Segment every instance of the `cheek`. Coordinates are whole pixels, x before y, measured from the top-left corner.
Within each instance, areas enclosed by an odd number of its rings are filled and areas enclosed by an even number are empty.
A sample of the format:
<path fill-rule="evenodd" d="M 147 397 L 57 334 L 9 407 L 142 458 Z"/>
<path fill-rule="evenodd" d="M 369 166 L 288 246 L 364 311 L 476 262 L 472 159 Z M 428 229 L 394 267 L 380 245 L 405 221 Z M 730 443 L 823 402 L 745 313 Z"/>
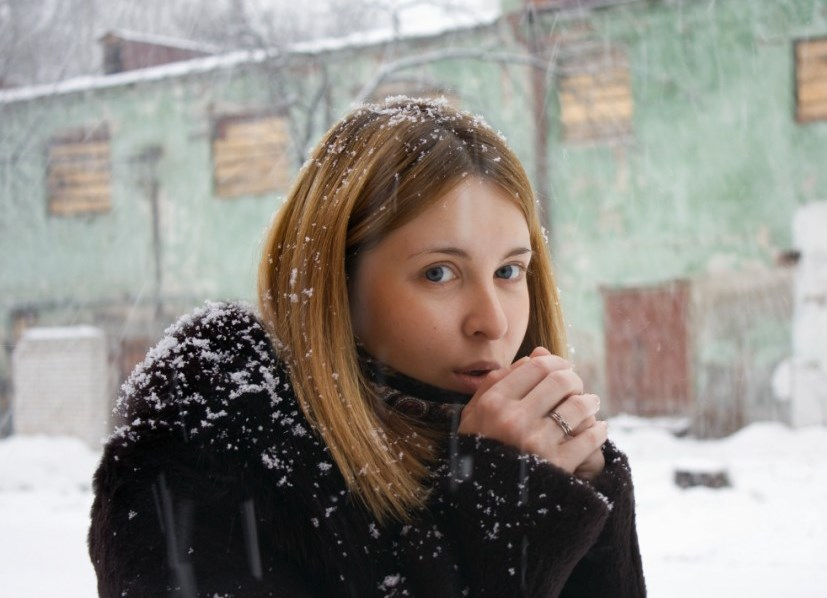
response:
<path fill-rule="evenodd" d="M 515 334 L 519 336 L 521 340 L 525 336 L 530 318 L 530 300 L 527 290 L 514 304 L 512 310 L 512 319 L 511 319 Z"/>
<path fill-rule="evenodd" d="M 380 359 L 390 351 L 394 351 L 399 342 L 399 337 L 404 338 L 410 329 L 403 303 L 399 298 L 400 294 L 388 285 L 380 284 L 361 284 L 351 296 L 351 312 L 353 320 L 354 333 L 365 346 L 368 351 Z"/>

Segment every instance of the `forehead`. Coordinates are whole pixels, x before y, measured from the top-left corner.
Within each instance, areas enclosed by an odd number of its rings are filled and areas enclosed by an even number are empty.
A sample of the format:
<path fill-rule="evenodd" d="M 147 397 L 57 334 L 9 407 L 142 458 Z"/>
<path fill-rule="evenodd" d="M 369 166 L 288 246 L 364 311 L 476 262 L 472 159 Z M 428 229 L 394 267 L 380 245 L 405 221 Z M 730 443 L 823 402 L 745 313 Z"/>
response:
<path fill-rule="evenodd" d="M 386 241 L 409 244 L 449 244 L 483 248 L 488 247 L 496 249 L 517 244 L 529 245 L 530 239 L 528 225 L 519 202 L 496 185 L 474 177 L 463 181 L 442 194 L 417 216 L 389 235 Z"/>

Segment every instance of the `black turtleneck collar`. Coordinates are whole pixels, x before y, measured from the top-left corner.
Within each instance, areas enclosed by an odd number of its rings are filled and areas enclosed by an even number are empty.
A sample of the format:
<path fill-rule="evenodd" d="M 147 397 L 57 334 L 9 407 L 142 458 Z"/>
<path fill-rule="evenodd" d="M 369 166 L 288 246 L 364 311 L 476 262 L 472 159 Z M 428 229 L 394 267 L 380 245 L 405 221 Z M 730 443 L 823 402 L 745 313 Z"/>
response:
<path fill-rule="evenodd" d="M 428 384 L 398 372 L 373 358 L 360 347 L 360 356 L 365 372 L 378 394 L 387 406 L 408 416 L 436 424 L 453 422 L 454 428 L 457 424 L 459 413 L 473 396 L 441 388 Z"/>

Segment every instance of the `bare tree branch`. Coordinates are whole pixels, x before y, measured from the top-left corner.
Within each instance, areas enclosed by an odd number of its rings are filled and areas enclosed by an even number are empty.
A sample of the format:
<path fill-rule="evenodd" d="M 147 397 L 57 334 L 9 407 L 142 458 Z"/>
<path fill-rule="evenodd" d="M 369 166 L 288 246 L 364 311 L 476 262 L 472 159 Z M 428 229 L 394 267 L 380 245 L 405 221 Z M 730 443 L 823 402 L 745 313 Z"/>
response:
<path fill-rule="evenodd" d="M 384 64 L 362 88 L 357 97 L 357 102 L 364 102 L 374 93 L 381 83 L 393 73 L 418 66 L 448 60 L 476 60 L 506 64 L 513 64 L 529 66 L 543 71 L 550 75 L 554 75 L 555 69 L 554 64 L 548 60 L 527 54 L 501 52 L 490 49 L 468 48 L 446 48 L 414 56 L 400 59 Z"/>

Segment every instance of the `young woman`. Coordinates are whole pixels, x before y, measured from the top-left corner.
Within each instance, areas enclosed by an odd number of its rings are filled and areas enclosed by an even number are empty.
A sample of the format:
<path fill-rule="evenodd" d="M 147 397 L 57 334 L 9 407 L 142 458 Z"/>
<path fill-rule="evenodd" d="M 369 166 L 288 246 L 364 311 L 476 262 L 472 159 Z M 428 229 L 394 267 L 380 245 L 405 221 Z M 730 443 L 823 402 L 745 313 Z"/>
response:
<path fill-rule="evenodd" d="M 565 359 L 564 327 L 547 250 L 527 175 L 503 139 L 479 119 L 435 102 L 397 98 L 382 105 L 357 108 L 329 131 L 300 173 L 265 242 L 259 277 L 260 316 L 240 305 L 210 304 L 177 322 L 123 387 L 118 409 L 128 423 L 109 439 L 96 477 L 89 545 L 102 596 L 547 596 L 638 597 L 645 592 L 635 527 L 632 482 L 625 457 L 608 441 L 605 423 L 595 420 L 599 405 Z"/>

